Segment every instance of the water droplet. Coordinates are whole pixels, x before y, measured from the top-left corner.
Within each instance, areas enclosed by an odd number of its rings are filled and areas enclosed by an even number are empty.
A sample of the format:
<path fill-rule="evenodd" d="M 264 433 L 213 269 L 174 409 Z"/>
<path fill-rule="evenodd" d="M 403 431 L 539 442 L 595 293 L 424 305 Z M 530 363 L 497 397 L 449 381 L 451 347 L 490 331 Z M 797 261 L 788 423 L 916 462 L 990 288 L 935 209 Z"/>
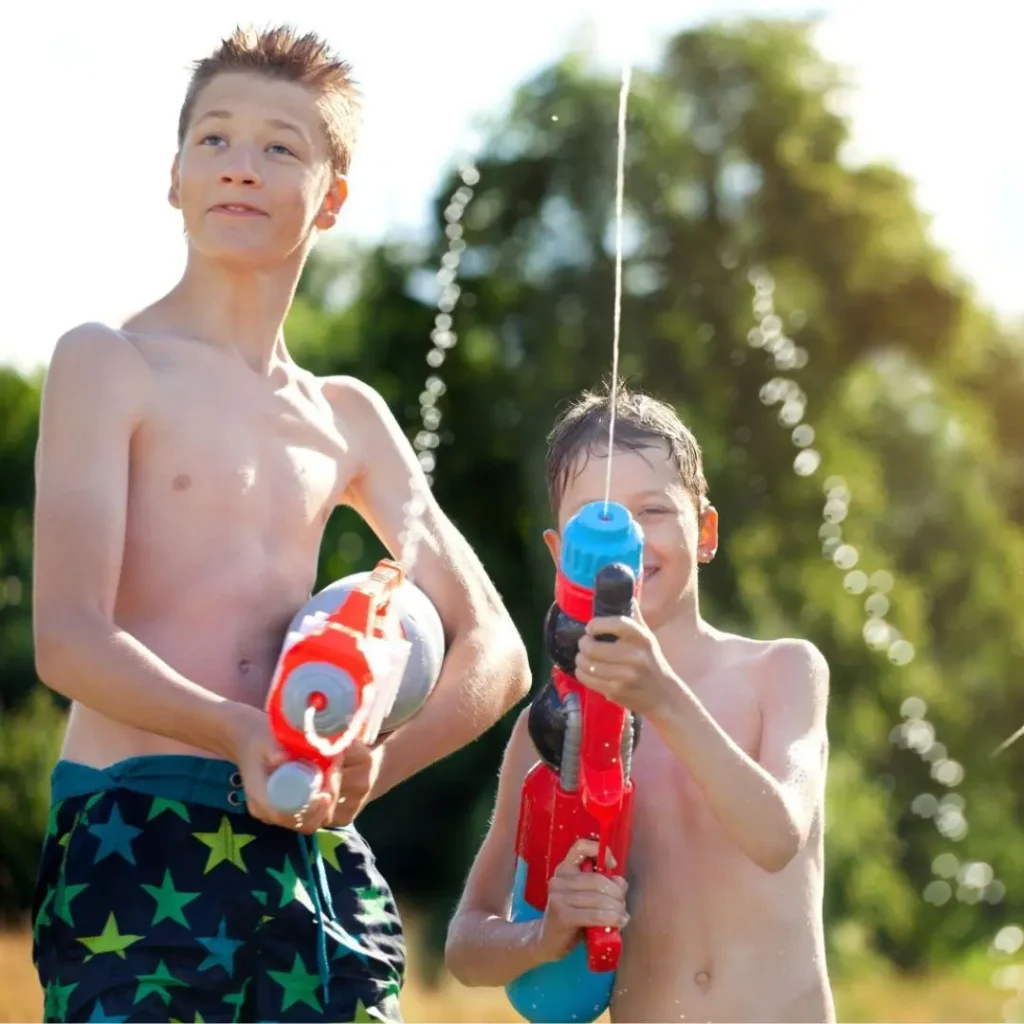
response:
<path fill-rule="evenodd" d="M 978 890 L 984 890 L 994 879 L 994 871 L 989 863 L 981 862 L 972 862 L 963 866 L 959 874 L 959 879 L 962 884 Z"/>
<path fill-rule="evenodd" d="M 936 762 L 932 767 L 931 775 L 944 786 L 953 787 L 959 785 L 964 776 L 964 769 L 958 762 L 948 759 L 944 759 Z"/>
<path fill-rule="evenodd" d="M 956 876 L 960 869 L 960 864 L 956 855 L 951 852 L 943 852 L 934 858 L 932 865 L 932 870 L 935 875 L 948 879 Z"/>
<path fill-rule="evenodd" d="M 922 895 L 924 900 L 936 906 L 941 906 L 948 902 L 952 895 L 952 888 L 946 881 L 940 880 L 934 880 L 925 887 Z"/>
<path fill-rule="evenodd" d="M 837 548 L 833 556 L 833 562 L 839 569 L 848 570 L 852 569 L 856 566 L 859 556 L 856 548 L 849 544 L 845 544 Z"/>
<path fill-rule="evenodd" d="M 862 634 L 865 641 L 869 646 L 876 650 L 889 646 L 893 639 L 890 625 L 882 619 L 871 618 L 866 621 L 862 630 Z"/>
<path fill-rule="evenodd" d="M 805 448 L 812 444 L 815 438 L 815 432 L 813 427 L 808 424 L 801 424 L 792 431 L 792 440 L 794 445 L 798 447 Z"/>
<path fill-rule="evenodd" d="M 814 474 L 820 466 L 821 460 L 820 454 L 815 449 L 806 449 L 798 454 L 794 460 L 794 470 L 799 476 L 806 477 Z"/>
<path fill-rule="evenodd" d="M 927 793 L 922 793 L 915 797 L 911 804 L 911 811 L 921 817 L 932 817 L 938 812 L 939 804 L 937 799 L 933 794 Z"/>
<path fill-rule="evenodd" d="M 1000 929 L 993 941 L 993 945 L 999 952 L 1014 956 L 1024 945 L 1024 931 L 1018 925 L 1007 925 Z"/>
<path fill-rule="evenodd" d="M 869 616 L 876 618 L 883 618 L 889 610 L 890 604 L 887 598 L 881 594 L 875 593 L 870 596 L 865 602 L 865 610 Z"/>
<path fill-rule="evenodd" d="M 840 488 L 846 489 L 846 482 L 841 476 L 833 475 L 824 480 L 823 489 L 826 496 L 832 497 L 832 492 Z M 847 495 L 850 493 L 846 491 Z"/>
<path fill-rule="evenodd" d="M 848 573 L 844 578 L 844 589 L 851 594 L 858 595 L 864 592 L 868 584 L 868 579 L 866 574 L 860 570 L 855 570 Z"/>
<path fill-rule="evenodd" d="M 987 888 L 983 897 L 987 903 L 994 905 L 1002 901 L 1006 894 L 1006 890 L 1005 886 L 1000 880 L 995 879 Z"/>
<path fill-rule="evenodd" d="M 836 523 L 843 522 L 848 514 L 848 506 L 845 502 L 830 498 L 826 503 L 823 510 L 823 517 L 826 521 Z"/>
<path fill-rule="evenodd" d="M 894 578 L 892 574 L 884 570 L 878 570 L 870 576 L 870 584 L 878 593 L 886 594 L 891 591 L 894 585 Z"/>
<path fill-rule="evenodd" d="M 927 706 L 924 700 L 918 697 L 909 697 L 904 700 L 901 706 L 901 713 L 904 718 L 911 719 L 923 719 L 927 712 Z"/>
<path fill-rule="evenodd" d="M 819 529 L 819 538 L 823 540 L 831 538 L 838 541 L 842 534 L 841 527 L 835 523 L 825 522 Z"/>
<path fill-rule="evenodd" d="M 901 639 L 892 644 L 889 649 L 888 654 L 889 659 L 894 665 L 903 666 L 908 664 L 914 659 L 915 653 L 914 645 L 904 639 Z"/>

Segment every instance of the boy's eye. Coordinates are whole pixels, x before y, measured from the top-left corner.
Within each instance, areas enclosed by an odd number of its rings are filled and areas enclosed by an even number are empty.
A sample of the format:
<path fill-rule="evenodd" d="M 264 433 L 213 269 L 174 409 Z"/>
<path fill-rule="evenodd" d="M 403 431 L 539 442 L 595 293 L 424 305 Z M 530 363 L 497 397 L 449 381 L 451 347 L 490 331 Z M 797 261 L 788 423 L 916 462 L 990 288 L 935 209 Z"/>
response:
<path fill-rule="evenodd" d="M 203 137 L 200 141 L 200 145 L 215 145 L 224 142 L 223 137 L 215 134 L 210 134 Z"/>
<path fill-rule="evenodd" d="M 640 509 L 640 515 L 647 515 L 668 514 L 669 510 L 663 507 L 657 506 L 650 506 Z"/>
<path fill-rule="evenodd" d="M 272 144 L 269 148 L 273 151 L 277 151 L 285 155 L 295 156 L 295 153 L 283 144 Z"/>

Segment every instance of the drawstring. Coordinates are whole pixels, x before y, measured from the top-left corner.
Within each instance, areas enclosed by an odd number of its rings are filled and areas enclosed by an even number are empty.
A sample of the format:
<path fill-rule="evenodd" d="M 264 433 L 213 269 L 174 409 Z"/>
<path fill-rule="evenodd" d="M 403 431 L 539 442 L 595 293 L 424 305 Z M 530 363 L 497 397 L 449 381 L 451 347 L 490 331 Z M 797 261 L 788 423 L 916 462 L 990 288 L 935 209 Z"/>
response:
<path fill-rule="evenodd" d="M 325 1004 L 329 1001 L 329 984 L 330 978 L 327 958 L 325 918 L 321 897 L 326 903 L 330 919 L 335 917 L 326 872 L 318 842 L 311 848 L 309 837 L 302 833 L 297 833 L 300 851 L 306 874 L 306 878 L 314 905 L 318 931 L 318 968 Z M 236 807 L 245 808 L 246 802 L 243 789 L 233 801 L 229 798 L 229 803 Z M 318 877 L 314 876 L 313 867 L 314 861 Z M 241 789 L 241 781 L 239 776 L 239 783 L 236 789 Z"/>
<path fill-rule="evenodd" d="M 325 899 L 332 919 L 334 915 L 323 860 L 319 848 L 319 844 L 315 844 L 315 853 L 310 847 L 309 837 L 302 833 L 297 833 L 312 899 L 314 903 L 318 930 L 318 965 L 325 1003 L 329 1002 L 329 973 L 326 948 L 326 934 L 321 896 Z M 314 858 L 322 888 L 313 872 Z"/>

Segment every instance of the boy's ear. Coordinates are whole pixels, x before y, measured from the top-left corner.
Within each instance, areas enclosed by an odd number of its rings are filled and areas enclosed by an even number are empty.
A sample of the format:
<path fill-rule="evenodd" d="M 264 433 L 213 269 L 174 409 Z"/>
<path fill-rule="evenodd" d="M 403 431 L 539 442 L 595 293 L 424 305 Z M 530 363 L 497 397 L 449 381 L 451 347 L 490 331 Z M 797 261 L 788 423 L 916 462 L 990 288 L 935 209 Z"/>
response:
<path fill-rule="evenodd" d="M 342 208 L 348 197 L 348 186 L 347 177 L 339 176 L 332 183 L 325 197 L 320 210 L 315 220 L 316 227 L 321 230 L 328 230 L 334 226 Z"/>
<path fill-rule="evenodd" d="M 171 182 L 168 194 L 168 199 L 171 206 L 176 209 L 180 210 L 180 172 L 179 167 L 180 155 L 176 154 L 172 163 L 171 174 Z"/>
<path fill-rule="evenodd" d="M 711 505 L 707 503 L 701 515 L 697 551 L 698 562 L 706 563 L 712 561 L 716 555 L 719 541 L 719 518 L 717 510 Z"/>
<path fill-rule="evenodd" d="M 559 565 L 560 547 L 561 540 L 560 535 L 557 531 L 550 529 L 544 531 L 543 536 L 544 542 L 552 556 L 556 569 Z"/>

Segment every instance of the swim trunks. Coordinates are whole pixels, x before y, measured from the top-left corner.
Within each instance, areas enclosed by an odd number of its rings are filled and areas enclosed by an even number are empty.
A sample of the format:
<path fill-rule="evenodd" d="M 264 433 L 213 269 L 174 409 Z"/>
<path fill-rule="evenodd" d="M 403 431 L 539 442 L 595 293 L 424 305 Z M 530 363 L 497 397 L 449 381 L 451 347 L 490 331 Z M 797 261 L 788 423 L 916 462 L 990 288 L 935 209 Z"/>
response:
<path fill-rule="evenodd" d="M 310 837 L 259 822 L 246 812 L 241 779 L 232 763 L 184 755 L 131 758 L 102 771 L 65 761 L 57 762 L 51 781 L 52 800 L 33 906 L 33 958 L 45 995 L 45 1021 L 400 1021 L 399 996 L 405 969 L 405 944 L 396 904 L 367 843 L 353 826 L 325 829 Z"/>

